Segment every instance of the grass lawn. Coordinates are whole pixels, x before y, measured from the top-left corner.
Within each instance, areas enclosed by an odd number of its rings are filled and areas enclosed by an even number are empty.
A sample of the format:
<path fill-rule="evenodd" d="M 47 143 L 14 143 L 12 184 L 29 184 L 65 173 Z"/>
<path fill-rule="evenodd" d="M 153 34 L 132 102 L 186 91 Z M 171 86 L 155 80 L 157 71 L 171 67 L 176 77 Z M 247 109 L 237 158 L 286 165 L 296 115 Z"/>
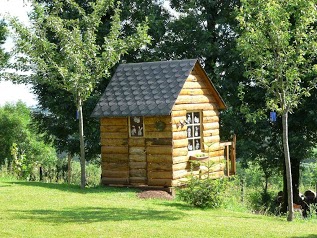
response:
<path fill-rule="evenodd" d="M 168 201 L 155 199 L 149 200 L 143 200 L 136 197 L 136 191 L 132 189 L 120 188 L 90 188 L 83 191 L 78 187 L 58 184 L 49 184 L 34 182 L 28 182 L 0 179 L 0 237 L 83 237 L 109 237 L 113 238 L 124 237 L 227 237 L 305 237 L 310 238 L 317 237 L 317 220 L 304 220 L 298 219 L 291 223 L 284 218 L 270 217 L 226 210 L 203 210 L 190 207 L 177 200 Z"/>

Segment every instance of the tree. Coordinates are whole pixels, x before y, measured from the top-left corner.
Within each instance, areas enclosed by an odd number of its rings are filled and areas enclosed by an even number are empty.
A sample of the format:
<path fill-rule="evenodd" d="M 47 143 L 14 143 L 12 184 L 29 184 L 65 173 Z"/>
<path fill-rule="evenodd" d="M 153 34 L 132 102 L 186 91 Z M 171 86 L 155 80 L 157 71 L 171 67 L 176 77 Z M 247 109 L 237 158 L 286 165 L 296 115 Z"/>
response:
<path fill-rule="evenodd" d="M 46 170 L 50 167 L 54 167 L 57 159 L 56 153 L 54 149 L 51 145 L 44 142 L 43 138 L 43 134 L 38 134 L 32 123 L 31 111 L 23 102 L 19 102 L 14 105 L 6 103 L 3 107 L 0 107 L 0 128 L 1 126 L 0 137 L 1 148 L 0 155 L 0 164 L 5 164 L 6 159 L 11 173 L 14 169 L 19 178 L 26 178 L 30 179 L 35 176 L 33 172 L 36 166 L 40 166 Z"/>
<path fill-rule="evenodd" d="M 31 15 L 32 28 L 28 28 L 19 23 L 16 19 L 10 18 L 10 24 L 16 32 L 16 53 L 23 53 L 26 57 L 16 54 L 16 62 L 13 68 L 21 70 L 32 70 L 43 77 L 27 77 L 30 79 L 44 81 L 57 88 L 63 89 L 71 94 L 78 111 L 79 117 L 80 155 L 81 161 L 81 187 L 85 188 L 85 145 L 83 131 L 83 113 L 82 108 L 83 104 L 88 98 L 98 82 L 104 77 L 109 75 L 109 71 L 130 48 L 135 49 L 144 46 L 149 40 L 147 33 L 147 26 L 143 24 L 138 26 L 135 33 L 123 39 L 121 37 L 120 12 L 119 5 L 115 5 L 115 1 L 100 0 L 95 2 L 88 2 L 89 11 L 85 11 L 82 7 L 73 0 L 65 2 L 54 0 L 48 12 L 48 7 L 41 5 L 32 0 L 32 5 L 34 9 Z M 97 33 L 102 17 L 111 9 L 114 13 L 111 19 L 111 27 L 106 37 L 104 37 L 102 47 L 97 44 Z M 61 16 L 68 13 L 74 14 L 74 18 L 68 19 Z M 53 34 L 55 42 L 50 41 Z"/>
<path fill-rule="evenodd" d="M 314 0 L 298 0 L 284 1 L 280 0 L 252 1 L 241 0 L 242 4 L 238 13 L 238 18 L 242 32 L 238 40 L 238 47 L 245 60 L 246 74 L 250 80 L 249 84 L 260 86 L 266 90 L 265 100 L 267 108 L 275 111 L 282 116 L 283 134 L 283 145 L 286 171 L 288 200 L 288 215 L 287 220 L 292 221 L 294 216 L 293 205 L 293 197 L 288 128 L 288 115 L 294 111 L 302 101 L 303 97 L 310 95 L 310 90 L 315 87 L 317 68 L 313 63 L 316 58 L 316 35 L 314 29 L 314 25 L 317 21 L 317 12 Z M 313 80 L 307 81 L 310 76 L 314 76 Z"/>
<path fill-rule="evenodd" d="M 3 20 L 0 20 L 0 70 L 5 66 L 9 58 L 9 54 L 6 52 L 4 50 L 1 46 L 2 45 L 3 45 L 6 39 L 7 34 L 7 30 L 6 25 Z"/>

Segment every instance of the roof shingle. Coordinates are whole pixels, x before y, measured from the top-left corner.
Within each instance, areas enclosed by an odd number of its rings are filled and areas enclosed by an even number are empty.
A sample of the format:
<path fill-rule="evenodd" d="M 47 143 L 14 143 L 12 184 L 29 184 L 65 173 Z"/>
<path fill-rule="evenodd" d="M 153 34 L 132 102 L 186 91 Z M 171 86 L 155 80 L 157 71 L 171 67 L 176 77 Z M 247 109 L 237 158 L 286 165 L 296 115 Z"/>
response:
<path fill-rule="evenodd" d="M 169 115 L 176 100 L 187 78 L 194 67 L 197 61 L 196 59 L 191 59 L 187 60 L 163 61 L 156 62 L 121 64 L 118 67 L 101 98 L 97 104 L 92 114 L 93 117 L 110 117 L 139 116 L 152 116 Z"/>

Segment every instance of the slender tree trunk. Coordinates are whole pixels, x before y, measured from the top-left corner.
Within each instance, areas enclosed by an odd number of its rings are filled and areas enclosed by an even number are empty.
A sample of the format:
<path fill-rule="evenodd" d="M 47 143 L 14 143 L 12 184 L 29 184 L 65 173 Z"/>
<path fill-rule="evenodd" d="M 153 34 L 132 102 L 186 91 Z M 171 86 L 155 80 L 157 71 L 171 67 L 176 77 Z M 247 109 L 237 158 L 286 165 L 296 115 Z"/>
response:
<path fill-rule="evenodd" d="M 72 160 L 72 156 L 71 153 L 68 153 L 68 175 L 67 176 L 68 180 L 68 184 L 72 183 L 71 182 L 71 178 L 72 168 L 71 164 Z"/>
<path fill-rule="evenodd" d="M 293 200 L 292 178 L 291 169 L 290 157 L 288 139 L 288 113 L 289 112 L 285 111 L 282 116 L 283 132 L 283 142 L 285 161 L 286 174 L 287 184 L 287 189 L 288 197 L 287 195 L 288 201 L 288 210 L 287 221 L 292 221 L 294 217 Z"/>
<path fill-rule="evenodd" d="M 78 103 L 79 121 L 79 127 L 80 145 L 80 155 L 81 173 L 81 188 L 84 189 L 86 184 L 86 180 L 85 165 L 85 144 L 84 140 L 83 121 L 83 117 L 82 104 L 82 100 L 79 94 L 78 99 Z"/>

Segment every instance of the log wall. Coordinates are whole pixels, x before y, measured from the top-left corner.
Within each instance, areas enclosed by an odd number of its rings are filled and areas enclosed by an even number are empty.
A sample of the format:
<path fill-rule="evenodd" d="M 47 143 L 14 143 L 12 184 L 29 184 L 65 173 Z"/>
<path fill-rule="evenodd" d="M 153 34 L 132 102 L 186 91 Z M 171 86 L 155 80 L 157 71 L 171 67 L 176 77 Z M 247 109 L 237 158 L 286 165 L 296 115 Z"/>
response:
<path fill-rule="evenodd" d="M 172 111 L 173 153 L 173 177 L 172 186 L 177 186 L 181 184 L 184 179 L 192 172 L 189 160 L 190 152 L 188 154 L 187 126 L 183 123 L 186 119 L 186 112 L 198 111 L 202 112 L 201 124 L 202 146 L 202 152 L 209 153 L 209 159 L 215 163 L 208 175 L 216 178 L 224 175 L 224 167 L 223 162 L 224 158 L 223 149 L 220 145 L 219 128 L 219 116 L 218 105 L 212 93 L 211 86 L 204 74 L 196 67 L 191 73 L 184 85 L 177 99 Z M 207 174 L 205 169 L 202 165 L 197 174 Z M 206 145 L 210 146 L 209 149 Z"/>
<path fill-rule="evenodd" d="M 100 122 L 101 140 L 101 152 L 102 184 L 129 184 L 129 141 L 128 126 L 128 122 L 127 118 L 101 118 Z"/>
<path fill-rule="evenodd" d="M 173 178 L 172 169 L 173 164 L 172 155 L 172 125 L 170 116 L 162 117 L 144 117 L 144 137 L 129 137 L 129 131 L 128 118 L 101 118 L 101 147 L 102 169 L 102 184 L 118 184 L 164 186 L 171 186 L 171 182 Z M 166 126 L 162 131 L 157 128 L 156 123 L 159 121 L 164 122 Z"/>

